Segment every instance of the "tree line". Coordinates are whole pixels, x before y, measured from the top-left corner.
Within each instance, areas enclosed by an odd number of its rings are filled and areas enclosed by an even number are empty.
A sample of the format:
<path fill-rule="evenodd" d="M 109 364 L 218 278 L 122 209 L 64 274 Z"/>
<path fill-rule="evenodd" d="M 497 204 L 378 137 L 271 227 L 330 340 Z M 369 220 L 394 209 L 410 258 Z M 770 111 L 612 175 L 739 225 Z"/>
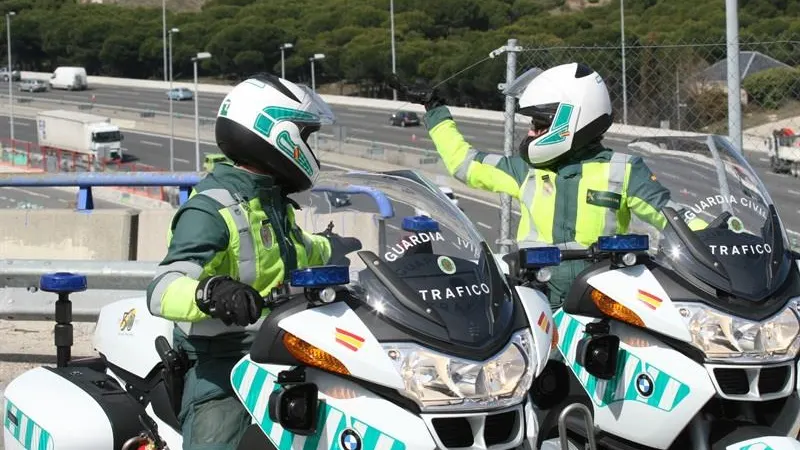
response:
<path fill-rule="evenodd" d="M 263 69 L 280 75 L 282 43 L 292 43 L 294 47 L 286 51 L 285 67 L 288 79 L 308 83 L 310 78 L 309 56 L 324 52 L 326 59 L 315 63 L 317 85 L 339 83 L 339 93 L 388 98 L 393 94 L 386 84 L 391 68 L 389 0 L 208 0 L 199 11 L 168 11 L 167 27 L 181 30 L 173 36 L 173 68 L 176 80 L 192 78 L 191 57 L 200 51 L 210 51 L 214 57 L 201 63 L 201 75 L 231 82 Z M 549 48 L 592 47 L 579 53 L 561 54 L 563 58 L 585 58 L 618 89 L 620 27 L 619 1 L 601 0 L 394 0 L 397 72 L 406 79 L 435 84 L 484 59 L 510 37 L 531 51 L 519 55 L 520 71 L 533 65 L 561 62 Z M 85 4 L 62 0 L 7 0 L 2 2 L 4 11 L 16 11 L 12 21 L 12 51 L 17 69 L 47 72 L 60 65 L 83 65 L 90 74 L 145 79 L 163 79 L 161 9 L 119 4 Z M 668 43 L 725 43 L 725 0 L 639 0 L 625 3 L 625 41 L 631 48 Z M 742 39 L 800 36 L 800 2 L 793 0 L 739 0 Z M 497 83 L 505 79 L 505 55 L 482 62 L 442 85 L 441 91 L 453 104 L 502 109 Z M 647 88 L 649 76 L 672 81 L 673 73 L 655 74 L 650 70 L 655 56 L 632 50 L 628 67 L 630 92 Z M 712 51 L 696 53 L 710 63 L 724 57 L 724 44 Z M 793 66 L 800 64 L 800 48 L 788 44 L 785 59 Z M 590 50 L 602 45 L 613 46 L 601 51 Z M 5 23 L 1 37 L 5 48 Z M 572 7 L 585 3 L 581 10 Z"/>

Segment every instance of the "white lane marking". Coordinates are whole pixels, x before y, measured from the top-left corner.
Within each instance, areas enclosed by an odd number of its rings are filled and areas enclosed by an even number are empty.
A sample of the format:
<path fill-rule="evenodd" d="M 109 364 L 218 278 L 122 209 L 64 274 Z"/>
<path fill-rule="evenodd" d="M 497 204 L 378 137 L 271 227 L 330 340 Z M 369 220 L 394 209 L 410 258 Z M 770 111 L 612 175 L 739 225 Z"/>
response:
<path fill-rule="evenodd" d="M 492 227 L 482 222 L 478 221 L 477 220 L 476 224 L 487 229 L 492 229 Z"/>
<path fill-rule="evenodd" d="M 350 117 L 358 118 L 363 119 L 370 117 L 368 116 L 370 115 L 345 112 L 338 112 L 334 114 L 337 116 Z"/>
<path fill-rule="evenodd" d="M 387 224 L 388 227 L 395 230 L 399 231 L 400 229 L 400 228 L 392 224 Z"/>
<path fill-rule="evenodd" d="M 155 103 L 145 102 L 136 102 L 137 105 L 155 107 L 159 107 L 160 105 Z"/>
<path fill-rule="evenodd" d="M 37 197 L 46 198 L 52 198 L 48 195 L 47 195 L 36 192 L 21 188 L 15 187 L 5 187 L 4 189 L 20 192 L 29 195 Z"/>
<path fill-rule="evenodd" d="M 505 132 L 502 130 L 497 130 L 491 129 L 489 130 L 485 130 L 482 132 L 488 134 L 501 135 L 505 135 Z"/>
<path fill-rule="evenodd" d="M 682 178 L 678 176 L 671 173 L 663 172 L 662 172 L 658 174 L 660 175 L 667 176 L 667 177 L 675 179 L 679 179 Z"/>
<path fill-rule="evenodd" d="M 767 162 L 771 161 L 767 158 L 761 157 L 757 159 L 760 161 L 763 162 Z"/>
<path fill-rule="evenodd" d="M 32 126 L 32 124 L 27 122 L 20 122 L 18 121 L 14 124 L 16 129 L 17 126 L 28 127 Z"/>
<path fill-rule="evenodd" d="M 140 143 L 146 145 L 159 147 L 163 147 L 164 144 L 162 143 L 155 142 L 143 140 L 140 140 Z"/>
<path fill-rule="evenodd" d="M 174 159 L 175 161 L 187 164 L 191 163 L 190 162 L 190 161 L 186 159 L 175 157 Z"/>
<path fill-rule="evenodd" d="M 789 189 L 788 192 L 789 193 L 793 195 L 800 195 L 800 192 L 799 192 L 795 190 Z"/>
<path fill-rule="evenodd" d="M 360 128 L 353 128 L 349 130 L 351 131 L 361 133 L 372 134 L 376 131 L 373 130 Z"/>

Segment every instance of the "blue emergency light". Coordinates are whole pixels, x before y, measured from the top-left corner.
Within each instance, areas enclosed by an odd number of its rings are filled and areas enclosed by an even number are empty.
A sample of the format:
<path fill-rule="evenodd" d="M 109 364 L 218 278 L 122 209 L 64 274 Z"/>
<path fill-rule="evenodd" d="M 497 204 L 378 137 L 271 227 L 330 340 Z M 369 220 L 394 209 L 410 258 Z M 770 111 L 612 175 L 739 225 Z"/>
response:
<path fill-rule="evenodd" d="M 40 279 L 40 288 L 42 291 L 56 293 L 68 293 L 85 291 L 87 288 L 87 279 L 85 275 L 76 274 L 65 272 L 43 274 Z"/>
<path fill-rule="evenodd" d="M 601 236 L 597 242 L 597 247 L 599 251 L 604 252 L 616 253 L 629 252 L 641 252 L 649 250 L 649 235 L 637 235 L 631 234 L 627 235 Z"/>
<path fill-rule="evenodd" d="M 349 272 L 349 267 L 345 266 L 332 265 L 324 266 L 311 267 L 303 269 L 292 270 L 290 284 L 294 287 L 317 288 L 322 288 L 339 285 L 344 285 L 350 283 Z"/>
<path fill-rule="evenodd" d="M 417 233 L 432 232 L 439 232 L 439 223 L 430 217 L 424 216 L 408 216 L 403 219 L 401 228 L 405 231 Z"/>
<path fill-rule="evenodd" d="M 535 247 L 523 249 L 523 259 L 522 263 L 525 268 L 538 268 L 550 266 L 558 266 L 561 262 L 561 250 L 557 247 Z"/>

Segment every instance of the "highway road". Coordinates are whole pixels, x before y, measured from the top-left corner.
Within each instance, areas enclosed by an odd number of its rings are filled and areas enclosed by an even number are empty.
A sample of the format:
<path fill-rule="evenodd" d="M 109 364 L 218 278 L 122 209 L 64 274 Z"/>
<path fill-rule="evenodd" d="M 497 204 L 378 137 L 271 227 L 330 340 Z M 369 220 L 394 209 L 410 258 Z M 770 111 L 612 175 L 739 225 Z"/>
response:
<path fill-rule="evenodd" d="M 388 125 L 388 112 L 332 105 L 340 123 L 347 128 L 350 136 L 390 143 L 411 145 L 412 135 L 416 135 L 416 146 L 434 149 L 423 127 L 400 128 Z M 167 111 L 169 102 L 164 91 L 96 86 L 87 91 L 71 92 L 58 90 L 31 94 L 25 92 L 21 95 L 81 102 L 88 102 L 93 95 L 97 104 L 119 105 L 124 107 Z M 707 182 L 709 174 L 701 167 L 686 163 L 679 158 L 648 155 L 648 163 L 667 187 L 684 189 L 687 202 L 696 195 L 700 197 L 710 194 Z M 769 172 L 766 155 L 756 155 L 749 160 L 767 186 L 789 229 L 800 231 L 800 208 L 797 204 L 800 186 L 795 178 Z M 142 163 L 159 167 L 168 167 L 168 139 L 163 136 L 126 132 L 126 147 Z M 476 122 L 459 120 L 460 128 L 470 142 L 478 148 L 498 151 L 502 146 L 502 124 Z M 465 198 L 461 201 L 466 212 L 485 232 L 499 223 L 499 210 L 495 207 Z M 194 165 L 194 150 L 192 141 L 175 139 L 175 170 L 191 170 Z M 221 95 L 201 93 L 199 102 L 201 116 L 213 117 L 221 100 Z M 17 136 L 22 139 L 34 139 L 33 121 L 18 121 Z M 626 146 L 627 141 L 608 137 L 603 142 L 613 149 L 636 153 Z M 193 115 L 193 101 L 173 102 L 175 113 Z M 212 152 L 217 150 L 206 144 L 202 144 L 201 152 Z"/>
<path fill-rule="evenodd" d="M 337 126 L 343 126 L 348 137 L 400 145 L 418 146 L 422 148 L 432 147 L 432 143 L 423 127 L 413 127 L 403 128 L 389 125 L 390 111 L 377 111 L 369 109 L 331 105 L 337 119 Z M 113 105 L 142 110 L 169 111 L 169 102 L 165 90 L 161 91 L 142 89 L 134 89 L 97 85 L 85 91 L 69 91 L 57 90 L 35 93 L 14 91 L 14 95 L 34 98 L 89 103 L 93 95 L 96 105 Z M 467 139 L 475 146 L 490 151 L 503 151 L 503 124 L 460 120 L 461 127 Z M 214 118 L 223 98 L 222 94 L 201 93 L 199 97 L 199 115 L 203 117 Z M 173 101 L 174 113 L 194 117 L 194 102 L 191 100 Z M 328 134 L 333 134 L 333 128 L 327 125 L 322 131 Z M 6 94 L 5 83 L 0 81 L 0 93 Z"/>
<path fill-rule="evenodd" d="M 169 139 L 164 136 L 127 131 L 125 144 L 140 163 L 161 167 L 168 167 Z M 482 200 L 462 198 L 460 204 L 492 244 L 500 235 L 497 230 L 500 218 L 500 210 Z M 189 171 L 194 169 L 194 141 L 179 139 L 174 139 L 175 169 L 181 171 Z M 4 195 L 17 201 L 32 202 L 38 199 L 44 199 L 43 195 L 56 196 L 55 192 L 63 193 L 57 190 L 42 188 L 26 188 L 25 192 L 17 190 Z M 31 141 L 37 140 L 34 120 L 15 118 L 15 134 L 17 139 Z M 201 154 L 207 152 L 216 152 L 215 148 L 209 144 L 201 143 Z M 0 117 L 0 127 L 8 127 L 8 117 Z M 341 166 L 327 165 L 323 169 L 335 169 Z M 115 205 L 106 203 L 101 207 L 115 207 Z M 511 224 L 516 228 L 516 220 Z"/>
<path fill-rule="evenodd" d="M 61 209 L 74 209 L 77 195 L 77 186 L 72 193 L 65 190 L 50 188 L 6 187 L 0 187 L 0 209 L 50 209 L 54 208 Z M 35 133 L 34 122 L 29 120 L 15 119 L 15 133 L 18 133 L 19 139 L 35 141 Z M 95 208 L 118 208 L 122 205 L 102 200 L 95 199 L 94 204 Z M 8 117 L 0 116 L 0 129 L 8 130 L 9 124 Z"/>

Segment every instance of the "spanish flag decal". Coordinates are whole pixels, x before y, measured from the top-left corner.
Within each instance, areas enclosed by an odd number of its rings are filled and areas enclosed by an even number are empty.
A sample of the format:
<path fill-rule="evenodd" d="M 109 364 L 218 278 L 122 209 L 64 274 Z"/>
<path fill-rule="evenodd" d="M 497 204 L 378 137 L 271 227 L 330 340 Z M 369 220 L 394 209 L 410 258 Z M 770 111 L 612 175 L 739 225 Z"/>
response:
<path fill-rule="evenodd" d="M 364 338 L 361 337 L 340 328 L 336 328 L 335 338 L 336 336 L 336 342 L 344 346 L 353 351 L 358 351 L 364 343 Z"/>
<path fill-rule="evenodd" d="M 641 290 L 638 290 L 638 299 L 651 309 L 655 310 L 659 308 L 662 302 L 661 299 L 651 294 Z"/>
<path fill-rule="evenodd" d="M 542 312 L 537 322 L 537 324 L 541 330 L 545 332 L 545 333 L 549 333 L 550 327 L 550 323 L 547 319 L 544 313 Z"/>

